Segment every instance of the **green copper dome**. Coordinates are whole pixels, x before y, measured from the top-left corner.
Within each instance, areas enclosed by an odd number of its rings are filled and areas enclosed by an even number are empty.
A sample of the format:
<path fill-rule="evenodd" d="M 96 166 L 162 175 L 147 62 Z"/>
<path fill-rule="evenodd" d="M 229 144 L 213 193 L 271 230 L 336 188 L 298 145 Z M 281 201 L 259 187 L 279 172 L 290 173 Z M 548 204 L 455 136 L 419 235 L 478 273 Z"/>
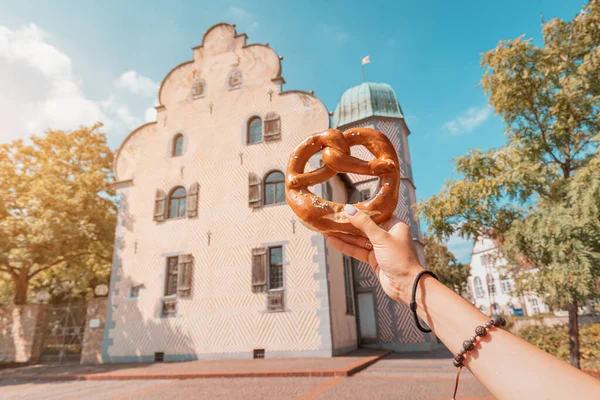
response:
<path fill-rule="evenodd" d="M 366 82 L 349 89 L 344 92 L 334 112 L 333 124 L 333 128 L 337 128 L 372 116 L 376 116 L 398 118 L 403 118 L 402 112 L 398 102 L 394 91 L 390 85 L 383 83 Z"/>

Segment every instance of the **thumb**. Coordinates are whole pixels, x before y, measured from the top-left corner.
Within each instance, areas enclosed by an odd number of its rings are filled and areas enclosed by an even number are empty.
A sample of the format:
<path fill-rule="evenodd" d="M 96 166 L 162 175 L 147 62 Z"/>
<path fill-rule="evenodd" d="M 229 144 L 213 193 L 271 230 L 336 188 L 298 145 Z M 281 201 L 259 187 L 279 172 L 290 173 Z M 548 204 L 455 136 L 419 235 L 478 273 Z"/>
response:
<path fill-rule="evenodd" d="M 359 210 L 354 206 L 350 204 L 345 204 L 344 210 L 348 215 L 348 219 L 351 224 L 366 234 L 369 239 L 373 244 L 378 241 L 382 239 L 386 232 L 382 229 L 367 215 L 363 212 Z"/>

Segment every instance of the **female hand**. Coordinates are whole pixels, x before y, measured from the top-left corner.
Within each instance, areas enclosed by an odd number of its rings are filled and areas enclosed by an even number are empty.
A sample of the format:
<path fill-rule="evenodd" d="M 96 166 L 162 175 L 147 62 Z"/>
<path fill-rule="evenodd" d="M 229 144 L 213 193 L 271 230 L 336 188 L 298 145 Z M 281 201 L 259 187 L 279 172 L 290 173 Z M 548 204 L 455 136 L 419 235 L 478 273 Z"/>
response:
<path fill-rule="evenodd" d="M 334 248 L 356 259 L 369 264 L 373 269 L 387 295 L 396 300 L 408 304 L 410 300 L 413 279 L 423 268 L 419 262 L 409 226 L 395 217 L 384 225 L 384 229 L 380 228 L 371 218 L 348 203 L 345 208 L 350 223 L 362 231 L 368 238 L 340 233 L 329 233 L 325 235 L 328 244 Z"/>

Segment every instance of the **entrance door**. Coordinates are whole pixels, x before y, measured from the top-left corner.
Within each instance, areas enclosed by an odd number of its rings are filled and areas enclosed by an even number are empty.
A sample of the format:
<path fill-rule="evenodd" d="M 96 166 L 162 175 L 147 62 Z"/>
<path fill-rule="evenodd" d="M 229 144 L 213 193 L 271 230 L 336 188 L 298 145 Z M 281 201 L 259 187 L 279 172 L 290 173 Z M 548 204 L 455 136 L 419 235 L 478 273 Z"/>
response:
<path fill-rule="evenodd" d="M 376 343 L 377 335 L 376 329 L 375 310 L 373 292 L 358 292 L 358 312 L 360 332 L 361 340 L 361 344 L 368 344 Z"/>

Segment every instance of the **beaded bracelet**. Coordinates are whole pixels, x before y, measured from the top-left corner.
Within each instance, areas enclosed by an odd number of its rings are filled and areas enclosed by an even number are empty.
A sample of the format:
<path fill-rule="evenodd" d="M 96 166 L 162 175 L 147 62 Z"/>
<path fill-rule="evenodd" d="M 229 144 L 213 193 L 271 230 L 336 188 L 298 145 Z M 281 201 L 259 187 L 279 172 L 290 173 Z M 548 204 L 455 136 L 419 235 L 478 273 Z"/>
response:
<path fill-rule="evenodd" d="M 455 400 L 458 387 L 459 377 L 461 370 L 464 366 L 463 362 L 465 358 L 466 353 L 473 350 L 478 338 L 486 336 L 493 325 L 495 327 L 506 326 L 506 320 L 498 315 L 493 315 L 489 321 L 485 323 L 485 326 L 477 326 L 475 329 L 475 336 L 471 336 L 469 339 L 464 341 L 461 349 L 458 354 L 454 354 L 453 365 L 458 368 L 455 385 L 454 393 L 452 399 Z"/>

